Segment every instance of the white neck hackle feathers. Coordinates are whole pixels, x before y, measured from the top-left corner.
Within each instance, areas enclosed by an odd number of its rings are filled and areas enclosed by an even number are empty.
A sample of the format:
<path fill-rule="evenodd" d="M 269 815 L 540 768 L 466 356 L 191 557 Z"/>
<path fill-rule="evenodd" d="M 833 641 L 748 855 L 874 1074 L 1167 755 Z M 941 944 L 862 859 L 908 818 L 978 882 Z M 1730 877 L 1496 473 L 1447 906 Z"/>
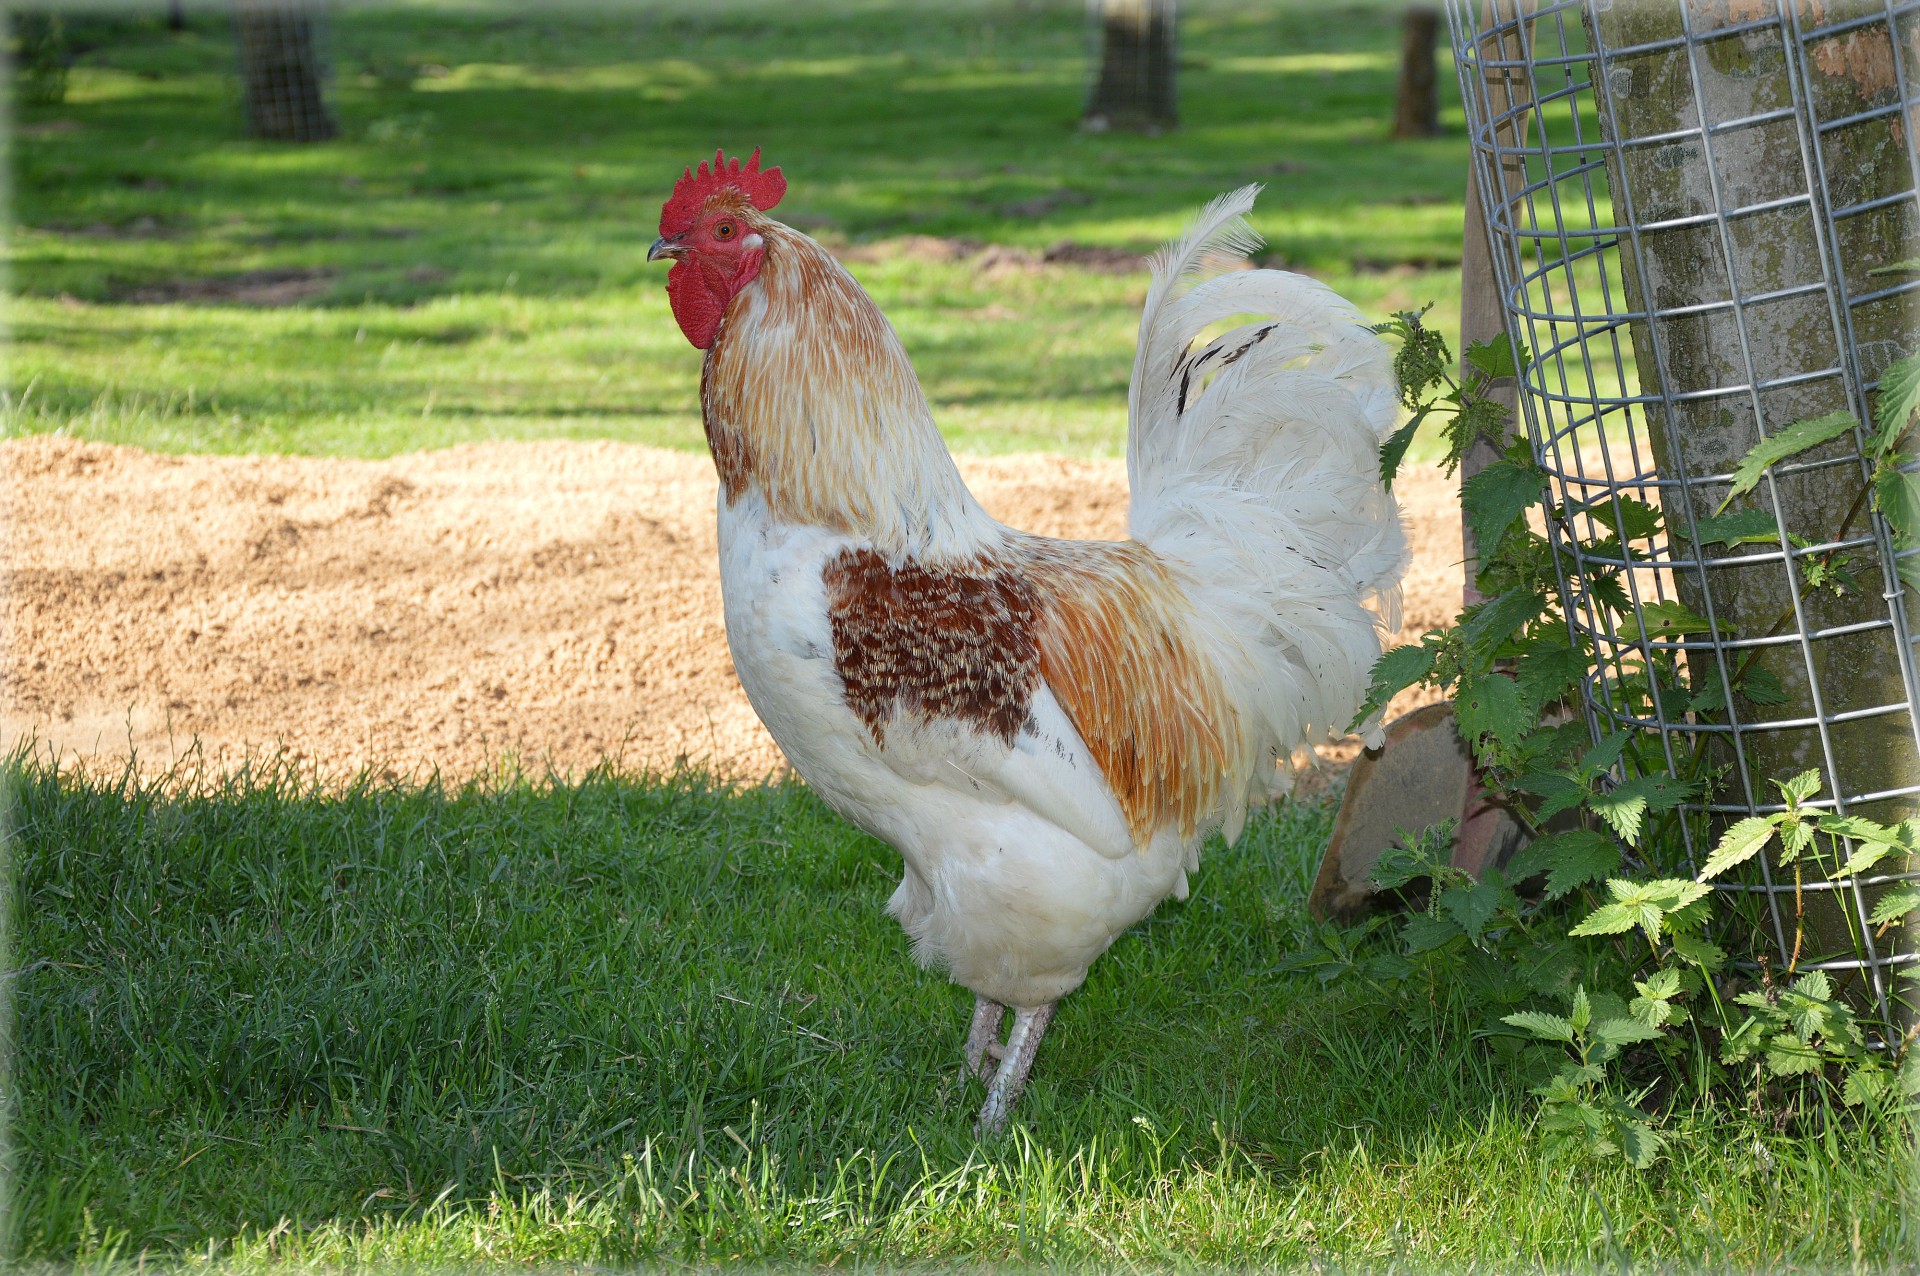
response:
<path fill-rule="evenodd" d="M 964 556 L 1000 541 L 1001 530 L 970 494 L 945 446 L 900 340 L 881 312 L 837 260 L 810 238 L 774 221 L 754 224 L 767 241 L 766 265 L 733 305 L 704 365 L 702 395 L 709 436 L 730 498 L 741 487 L 755 488 L 782 519 L 828 527 L 862 539 L 893 557 L 936 561 Z"/>

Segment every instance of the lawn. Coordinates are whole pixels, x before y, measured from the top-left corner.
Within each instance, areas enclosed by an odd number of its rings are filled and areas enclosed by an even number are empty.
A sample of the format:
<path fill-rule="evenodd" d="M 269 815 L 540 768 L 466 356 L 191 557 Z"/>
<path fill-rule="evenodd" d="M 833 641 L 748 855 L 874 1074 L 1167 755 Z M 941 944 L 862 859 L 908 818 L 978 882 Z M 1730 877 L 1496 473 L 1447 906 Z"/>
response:
<path fill-rule="evenodd" d="M 15 144 L 13 386 L 3 428 L 12 433 L 58 430 L 168 450 L 386 454 L 480 438 L 607 437 L 698 448 L 697 358 L 670 322 L 661 266 L 644 262 L 661 201 L 682 168 L 714 150 L 761 147 L 791 178 L 780 216 L 831 241 L 866 248 L 854 268 L 904 335 L 946 433 L 963 450 L 1118 455 L 1143 274 L 932 259 L 904 236 L 965 240 L 1037 253 L 1061 243 L 1144 253 L 1175 233 L 1207 198 L 1251 180 L 1268 184 L 1257 218 L 1271 261 L 1319 273 L 1375 315 L 1435 299 L 1443 328 L 1455 322 L 1465 144 L 1456 103 L 1444 138 L 1387 141 L 1398 15 L 1381 6 L 1202 6 L 1183 21 L 1183 128 L 1156 139 L 1073 130 L 1086 70 L 1086 32 L 1078 5 L 1020 4 L 642 7 L 533 16 L 506 6 L 343 10 L 331 26 L 343 140 L 304 150 L 241 140 L 225 20 L 208 14 L 175 35 L 152 21 L 109 26 L 74 69 L 64 105 L 22 107 Z"/>
<path fill-rule="evenodd" d="M 1325 804 L 1289 803 L 1207 856 L 1193 895 L 1124 936 L 1062 1008 L 1010 1139 L 983 1147 L 969 1133 L 982 1092 L 958 1070 L 969 995 L 911 964 L 903 934 L 879 909 L 899 870 L 892 851 L 847 827 L 797 784 L 726 793 L 694 777 L 505 783 L 457 792 L 370 784 L 316 793 L 285 772 L 178 788 L 67 778 L 13 759 L 17 1240 L 26 1259 L 209 1261 L 240 1271 L 408 1265 L 786 1262 L 891 1266 L 945 1260 L 1076 1266 L 1598 1267 L 1656 1256 L 1738 1268 L 1883 1263 L 1913 1255 L 1904 1207 L 1912 1177 L 1905 1131 L 1819 1116 L 1784 1127 L 1734 1110 L 1675 1113 L 1671 1155 L 1650 1172 L 1543 1157 L 1526 1090 L 1526 1058 L 1493 1050 L 1452 1014 L 1425 1016 L 1275 969 L 1312 929 L 1302 905 L 1332 814 Z"/>
<path fill-rule="evenodd" d="M 1061 1009 L 1010 1138 L 983 1147 L 970 1134 L 981 1094 L 957 1066 L 970 997 L 914 965 L 883 905 L 899 863 L 793 783 L 731 790 L 689 774 L 317 788 L 285 770 L 152 781 L 64 773 L 18 749 L 7 763 L 10 1191 L 5 1236 L 25 1263 L 209 1265 L 249 1272 L 400 1266 L 714 1264 L 1458 1268 L 1892 1266 L 1913 1262 L 1911 1130 L 1833 1107 L 1687 1106 L 1654 1092 L 1670 1148 L 1650 1171 L 1547 1155 L 1529 1091 L 1543 1064 L 1438 996 L 1424 1003 L 1281 969 L 1316 931 L 1302 904 L 1332 820 L 1325 802 L 1285 803 L 1206 856 L 1192 895 L 1125 935 Z M 333 11 L 341 142 L 295 150 L 240 140 L 226 19 L 197 9 L 181 34 L 143 16 L 89 24 L 66 103 L 16 111 L 7 434 L 57 431 L 162 450 L 381 455 L 478 439 L 594 437 L 698 448 L 697 359 L 673 326 L 645 249 L 672 178 L 715 146 L 763 147 L 792 183 L 780 215 L 842 247 L 906 339 L 948 438 L 969 451 L 1118 455 L 1142 274 L 1036 262 L 1049 249 L 1148 251 L 1219 190 L 1261 179 L 1268 260 L 1322 276 L 1374 314 L 1435 299 L 1441 329 L 1456 327 L 1464 139 L 1456 102 L 1440 139 L 1386 141 L 1399 15 L 1385 5 L 1183 5 L 1181 129 L 1157 139 L 1076 133 L 1088 38 L 1078 0 L 804 6 L 738 2 L 554 11 L 420 2 Z"/>

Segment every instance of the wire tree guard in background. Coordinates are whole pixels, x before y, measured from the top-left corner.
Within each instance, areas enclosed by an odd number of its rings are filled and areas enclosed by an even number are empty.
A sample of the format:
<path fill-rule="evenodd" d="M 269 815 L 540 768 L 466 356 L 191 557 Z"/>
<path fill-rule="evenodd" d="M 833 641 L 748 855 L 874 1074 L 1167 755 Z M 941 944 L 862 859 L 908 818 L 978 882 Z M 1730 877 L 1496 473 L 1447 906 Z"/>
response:
<path fill-rule="evenodd" d="M 330 140 L 339 134 L 339 126 L 325 99 L 324 25 L 322 7 L 306 0 L 236 0 L 233 9 L 233 27 L 249 135 L 274 141 L 311 142 Z"/>
<path fill-rule="evenodd" d="M 1088 132 L 1102 132 L 1113 129 L 1155 134 L 1177 126 L 1177 0 L 1089 0 L 1088 11 L 1097 46 L 1092 82 L 1080 126 Z"/>
<path fill-rule="evenodd" d="M 1633 730 L 1669 773 L 1708 781 L 1677 822 L 1688 862 L 1697 866 L 1730 821 L 1786 809 L 1776 783 L 1816 769 L 1823 785 L 1811 806 L 1892 823 L 1915 814 L 1920 787 L 1915 638 L 1919 571 L 1864 495 L 1874 398 L 1881 372 L 1920 343 L 1920 276 L 1897 268 L 1920 252 L 1920 93 L 1920 1 L 1700 0 L 1659 4 L 1448 0 L 1447 13 L 1508 334 L 1533 355 L 1520 383 L 1520 415 L 1551 488 L 1549 527 L 1568 621 L 1597 651 L 1580 693 L 1594 739 Z M 1797 882 L 1757 856 L 1745 878 L 1719 885 L 1751 904 L 1753 957 L 1860 976 L 1855 993 L 1887 1013 L 1899 968 L 1916 958 L 1912 933 L 1867 925 L 1877 898 L 1920 875 L 1913 856 L 1894 856 L 1866 875 Z M 1760 441 L 1837 412 L 1857 423 L 1767 469 L 1747 491 L 1737 472 Z"/>

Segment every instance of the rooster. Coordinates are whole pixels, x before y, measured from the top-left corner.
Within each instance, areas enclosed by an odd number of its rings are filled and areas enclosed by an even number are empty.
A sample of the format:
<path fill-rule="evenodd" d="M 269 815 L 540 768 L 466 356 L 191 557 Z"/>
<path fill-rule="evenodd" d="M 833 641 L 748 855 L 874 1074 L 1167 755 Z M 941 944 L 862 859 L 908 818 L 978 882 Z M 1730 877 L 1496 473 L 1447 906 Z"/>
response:
<path fill-rule="evenodd" d="M 1082 543 L 1024 534 L 992 519 L 961 480 L 897 334 L 852 276 L 813 239 L 769 217 L 787 183 L 755 153 L 744 165 L 721 154 L 683 175 L 666 204 L 648 260 L 673 259 L 666 287 L 678 326 L 704 356 L 701 395 L 705 432 L 718 473 L 718 540 L 726 632 L 740 680 L 753 706 L 800 776 L 837 812 L 901 852 L 905 872 L 889 903 L 923 965 L 942 967 L 977 997 L 963 1059 L 987 1086 L 978 1131 L 1003 1130 L 1058 1001 L 1082 983 L 1093 960 L 1169 896 L 1184 900 L 1203 839 L 1217 828 L 1233 841 L 1252 807 L 1287 790 L 1297 749 L 1342 729 L 1357 709 L 1395 614 L 1407 548 L 1397 508 L 1378 477 L 1378 446 L 1397 418 L 1391 355 L 1341 296 L 1300 274 L 1243 268 L 1257 241 L 1244 220 L 1260 188 L 1251 185 L 1212 201 L 1184 237 L 1154 257 L 1129 392 L 1130 540 Z"/>

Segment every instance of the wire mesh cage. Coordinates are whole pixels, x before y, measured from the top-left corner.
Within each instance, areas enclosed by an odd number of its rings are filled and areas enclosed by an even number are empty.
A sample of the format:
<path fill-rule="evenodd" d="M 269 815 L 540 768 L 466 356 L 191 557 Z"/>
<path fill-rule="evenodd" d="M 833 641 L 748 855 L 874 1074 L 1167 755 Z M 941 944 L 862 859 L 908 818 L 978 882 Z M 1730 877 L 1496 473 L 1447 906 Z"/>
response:
<path fill-rule="evenodd" d="M 1816 770 L 1821 787 L 1804 805 L 1894 824 L 1920 810 L 1920 743 L 1915 644 L 1919 566 L 1868 497 L 1871 414 L 1881 373 L 1920 344 L 1920 138 L 1920 4 L 1831 0 L 1448 1 L 1448 18 L 1507 333 L 1532 359 L 1521 375 L 1520 412 L 1550 493 L 1547 527 L 1569 629 L 1595 652 L 1580 695 L 1594 741 L 1633 731 L 1640 765 L 1699 783 L 1668 828 L 1672 870 L 1696 865 L 1733 820 L 1787 809 L 1779 782 Z M 1800 971 L 1821 969 L 1883 1015 L 1894 1013 L 1899 968 L 1917 959 L 1911 932 L 1874 923 L 1880 900 L 1920 876 L 1920 858 L 1899 854 L 1851 877 L 1785 871 L 1761 855 L 1721 887 L 1753 930 L 1740 938 L 1749 958 Z M 1747 487 L 1755 445 L 1772 439 L 1776 450 L 1825 433 L 1825 442 L 1782 458 Z"/>
<path fill-rule="evenodd" d="M 323 5 L 313 0 L 235 0 L 232 15 L 244 106 L 250 135 L 269 140 L 295 142 L 327 141 L 339 135 L 338 121 L 326 101 L 325 21 Z"/>

